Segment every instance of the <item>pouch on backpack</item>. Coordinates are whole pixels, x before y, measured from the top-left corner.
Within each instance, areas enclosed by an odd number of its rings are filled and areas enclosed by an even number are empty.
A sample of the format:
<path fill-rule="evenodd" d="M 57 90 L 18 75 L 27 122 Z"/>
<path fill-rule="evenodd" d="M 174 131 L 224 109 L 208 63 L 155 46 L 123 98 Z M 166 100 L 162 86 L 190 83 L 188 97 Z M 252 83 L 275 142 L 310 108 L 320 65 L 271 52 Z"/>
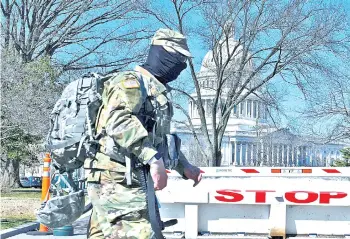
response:
<path fill-rule="evenodd" d="M 44 207 L 38 211 L 36 215 L 39 222 L 42 224 L 51 228 L 56 228 L 72 224 L 76 220 L 83 214 L 85 206 L 84 191 L 80 190 L 81 191 L 71 193 L 67 195 L 55 197 L 51 199 L 46 202 Z"/>

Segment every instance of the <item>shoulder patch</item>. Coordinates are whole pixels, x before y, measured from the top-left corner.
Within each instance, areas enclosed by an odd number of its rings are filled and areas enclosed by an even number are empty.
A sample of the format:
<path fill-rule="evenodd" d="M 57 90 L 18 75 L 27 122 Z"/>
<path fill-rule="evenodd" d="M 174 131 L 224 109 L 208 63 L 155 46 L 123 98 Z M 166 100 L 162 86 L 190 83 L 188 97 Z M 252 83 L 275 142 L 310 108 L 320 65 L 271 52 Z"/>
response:
<path fill-rule="evenodd" d="M 140 84 L 136 79 L 128 78 L 130 79 L 126 79 L 121 82 L 124 88 L 128 89 L 139 88 L 140 88 Z"/>

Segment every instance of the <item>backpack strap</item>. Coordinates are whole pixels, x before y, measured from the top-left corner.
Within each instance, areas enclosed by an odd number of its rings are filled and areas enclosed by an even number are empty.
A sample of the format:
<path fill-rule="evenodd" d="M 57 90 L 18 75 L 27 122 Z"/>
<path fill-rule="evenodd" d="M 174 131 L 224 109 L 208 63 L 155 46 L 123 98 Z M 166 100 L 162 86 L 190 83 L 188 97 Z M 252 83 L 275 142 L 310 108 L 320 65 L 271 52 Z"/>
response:
<path fill-rule="evenodd" d="M 126 169 L 125 176 L 127 183 L 127 185 L 132 185 L 132 170 L 133 166 L 132 165 L 131 158 L 127 156 L 125 157 Z"/>

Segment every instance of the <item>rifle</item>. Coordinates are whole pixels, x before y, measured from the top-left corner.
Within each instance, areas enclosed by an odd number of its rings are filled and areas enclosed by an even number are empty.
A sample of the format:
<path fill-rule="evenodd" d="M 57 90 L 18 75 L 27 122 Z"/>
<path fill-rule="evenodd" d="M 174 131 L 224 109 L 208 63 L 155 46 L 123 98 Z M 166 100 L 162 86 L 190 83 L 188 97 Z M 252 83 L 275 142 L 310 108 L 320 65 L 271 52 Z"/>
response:
<path fill-rule="evenodd" d="M 148 214 L 152 229 L 153 230 L 155 239 L 165 239 L 165 238 L 162 233 L 162 231 L 166 227 L 171 226 L 177 224 L 177 219 L 173 219 L 165 222 L 162 221 L 160 217 L 159 208 L 157 199 L 155 195 L 154 187 L 154 183 L 150 173 L 150 167 L 149 165 L 137 164 L 135 168 L 139 173 L 140 175 L 141 185 L 142 189 L 146 194 L 146 200 L 148 212 Z"/>

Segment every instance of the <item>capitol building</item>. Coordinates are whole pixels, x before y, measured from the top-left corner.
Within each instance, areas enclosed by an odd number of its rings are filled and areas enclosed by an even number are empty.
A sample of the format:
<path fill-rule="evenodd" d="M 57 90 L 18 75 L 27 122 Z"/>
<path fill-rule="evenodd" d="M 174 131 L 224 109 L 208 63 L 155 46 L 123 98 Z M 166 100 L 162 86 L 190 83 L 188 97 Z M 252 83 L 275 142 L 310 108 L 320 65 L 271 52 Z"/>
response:
<path fill-rule="evenodd" d="M 282 166 L 286 167 L 305 166 L 331 166 L 334 160 L 343 159 L 339 150 L 349 146 L 343 143 L 333 142 L 325 144 L 315 138 L 307 137 L 293 134 L 289 129 L 277 129 L 269 124 L 267 107 L 259 95 L 262 92 L 256 91 L 254 94 L 250 94 L 240 103 L 234 106 L 232 111 L 223 137 L 221 151 L 222 155 L 221 166 Z M 215 65 L 213 58 L 213 52 L 209 51 L 204 58 L 200 70 L 197 75 L 201 91 L 201 95 L 203 106 L 205 110 L 207 126 L 208 130 L 212 129 L 212 103 L 215 96 L 216 83 Z M 182 149 L 188 158 L 199 157 L 199 150 L 195 151 L 196 143 L 190 130 L 182 124 L 177 124 L 173 126 L 173 131 L 177 133 L 182 140 Z M 198 133 L 201 126 L 201 121 L 197 110 L 193 100 L 188 100 L 188 112 L 194 128 Z M 234 83 L 232 79 L 231 82 L 228 81 L 221 97 L 224 98 L 230 88 Z M 235 46 L 237 43 L 232 34 L 228 41 L 229 46 Z M 238 61 L 240 56 L 238 55 L 232 61 L 232 69 L 237 68 L 234 64 Z M 243 70 L 248 72 L 252 70 L 251 63 Z M 196 92 L 191 94 L 194 100 L 198 100 Z M 202 149 L 208 148 L 203 141 Z M 221 51 L 225 52 L 226 48 Z M 251 84 L 255 84 L 253 80 Z"/>

